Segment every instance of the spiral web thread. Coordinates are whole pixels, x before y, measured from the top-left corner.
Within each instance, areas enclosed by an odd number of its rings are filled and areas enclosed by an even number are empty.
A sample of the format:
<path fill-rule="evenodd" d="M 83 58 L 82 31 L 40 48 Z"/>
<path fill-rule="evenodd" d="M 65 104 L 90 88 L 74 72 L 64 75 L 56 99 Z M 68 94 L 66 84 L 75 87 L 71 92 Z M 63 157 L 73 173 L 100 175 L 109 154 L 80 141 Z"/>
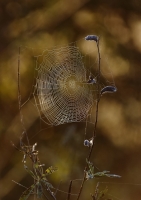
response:
<path fill-rule="evenodd" d="M 61 124 L 75 122 L 85 121 L 91 108 L 93 104 L 94 98 L 93 93 L 89 84 L 87 84 L 87 71 L 83 63 L 81 54 L 80 53 L 78 47 L 74 46 L 67 46 L 56 49 L 44 51 L 42 55 L 40 65 L 38 61 L 39 57 L 37 59 L 37 68 L 36 66 L 37 73 L 35 89 L 34 96 L 37 108 L 40 114 L 41 119 L 47 124 L 56 126 Z"/>

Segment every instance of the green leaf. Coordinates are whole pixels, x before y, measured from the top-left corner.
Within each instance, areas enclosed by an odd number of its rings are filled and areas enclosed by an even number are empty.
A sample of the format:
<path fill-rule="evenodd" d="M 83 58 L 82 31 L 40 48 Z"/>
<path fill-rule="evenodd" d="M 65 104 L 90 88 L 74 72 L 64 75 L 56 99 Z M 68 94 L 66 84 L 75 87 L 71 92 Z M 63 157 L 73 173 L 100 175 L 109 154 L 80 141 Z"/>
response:
<path fill-rule="evenodd" d="M 121 176 L 114 174 L 105 174 L 107 177 L 112 178 L 121 178 Z"/>

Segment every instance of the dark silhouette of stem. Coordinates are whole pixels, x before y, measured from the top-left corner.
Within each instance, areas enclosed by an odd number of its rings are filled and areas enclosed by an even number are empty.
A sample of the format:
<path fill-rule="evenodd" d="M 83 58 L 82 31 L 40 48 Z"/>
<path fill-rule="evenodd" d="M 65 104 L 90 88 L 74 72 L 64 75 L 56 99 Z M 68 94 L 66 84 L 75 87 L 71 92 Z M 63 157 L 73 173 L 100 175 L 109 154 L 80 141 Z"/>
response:
<path fill-rule="evenodd" d="M 22 140 L 24 133 L 26 136 L 26 137 L 28 145 L 29 145 L 29 140 L 27 135 L 27 131 L 26 131 L 23 119 L 23 116 L 21 110 L 21 98 L 20 83 L 20 56 L 21 50 L 19 46 L 18 62 L 18 100 L 19 106 L 20 118 L 23 129 L 23 133 L 21 137 L 21 141 Z"/>
<path fill-rule="evenodd" d="M 96 114 L 95 114 L 96 116 L 94 126 L 94 128 L 92 140 L 93 142 L 91 147 L 90 148 L 87 160 L 89 161 L 94 147 L 96 134 L 96 131 L 98 119 L 98 112 L 99 108 L 100 96 L 100 69 L 101 59 L 99 47 L 99 38 L 96 43 L 97 44 L 98 58 L 98 69 L 97 84 L 97 94 L 96 109 Z M 83 189 L 84 184 L 86 180 L 86 172 L 88 168 L 88 164 L 87 162 L 84 172 L 84 174 L 81 186 L 80 187 L 79 193 L 77 199 L 78 200 L 79 200 L 81 194 Z"/>
<path fill-rule="evenodd" d="M 67 200 L 70 200 L 71 191 L 72 185 L 72 181 L 71 179 L 69 186 L 68 193 Z"/>

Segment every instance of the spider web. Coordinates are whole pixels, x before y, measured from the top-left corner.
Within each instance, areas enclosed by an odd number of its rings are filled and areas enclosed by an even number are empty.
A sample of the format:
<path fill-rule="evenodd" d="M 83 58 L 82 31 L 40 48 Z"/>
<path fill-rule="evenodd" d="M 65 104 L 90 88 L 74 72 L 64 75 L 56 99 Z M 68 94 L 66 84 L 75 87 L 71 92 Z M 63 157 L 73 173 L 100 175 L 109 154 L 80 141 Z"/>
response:
<path fill-rule="evenodd" d="M 30 101 L 33 102 L 31 97 L 34 97 L 34 105 L 37 109 L 40 120 L 40 125 L 42 121 L 43 122 L 48 125 L 55 126 L 68 123 L 77 122 L 87 122 L 93 124 L 95 120 L 95 104 L 97 97 L 97 81 L 93 84 L 88 83 L 90 76 L 97 80 L 98 69 L 97 50 L 96 46 L 94 42 L 82 39 L 75 42 L 71 43 L 67 46 L 62 47 L 58 46 L 50 50 L 45 48 L 43 49 L 28 47 L 26 46 L 22 48 L 21 61 L 22 66 L 21 70 L 25 70 L 25 66 L 29 74 L 33 73 L 31 70 L 35 71 L 34 72 L 34 76 L 32 74 L 33 82 L 27 83 L 26 84 L 27 85 L 31 84 L 32 90 L 28 86 L 27 90 L 30 90 L 30 96 L 28 92 L 27 100 L 21 105 L 23 106 Z M 105 85 L 114 84 L 114 81 L 111 72 L 108 67 L 108 63 L 102 58 L 101 62 L 100 89 L 102 89 Z M 25 88 L 25 84 L 22 86 Z"/>
<path fill-rule="evenodd" d="M 56 48 L 58 49 L 44 51 L 42 55 L 37 58 L 37 64 L 36 68 L 37 72 L 36 82 L 34 94 L 35 101 L 41 118 L 45 123 L 56 126 L 61 124 L 75 122 L 79 122 L 85 120 L 93 104 L 94 100 L 94 95 L 91 86 L 87 82 L 87 71 L 84 65 L 82 56 L 77 46 L 65 46 L 67 47 Z M 39 63 L 38 60 L 42 60 Z"/>

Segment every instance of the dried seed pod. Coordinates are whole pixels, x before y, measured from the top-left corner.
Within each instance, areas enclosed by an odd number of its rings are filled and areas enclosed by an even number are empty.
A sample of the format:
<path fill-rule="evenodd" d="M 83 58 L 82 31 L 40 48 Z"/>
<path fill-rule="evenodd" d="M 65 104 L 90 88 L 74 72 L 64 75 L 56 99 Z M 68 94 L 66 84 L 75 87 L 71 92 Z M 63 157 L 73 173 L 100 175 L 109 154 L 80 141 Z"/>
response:
<path fill-rule="evenodd" d="M 89 35 L 85 37 L 85 40 L 93 40 L 97 42 L 99 39 L 99 37 L 95 35 Z"/>
<path fill-rule="evenodd" d="M 88 146 L 89 147 L 90 146 L 90 142 L 88 140 L 84 140 L 84 146 Z"/>
<path fill-rule="evenodd" d="M 104 87 L 101 91 L 101 95 L 105 93 L 113 93 L 117 91 L 117 88 L 114 86 L 108 86 Z"/>

